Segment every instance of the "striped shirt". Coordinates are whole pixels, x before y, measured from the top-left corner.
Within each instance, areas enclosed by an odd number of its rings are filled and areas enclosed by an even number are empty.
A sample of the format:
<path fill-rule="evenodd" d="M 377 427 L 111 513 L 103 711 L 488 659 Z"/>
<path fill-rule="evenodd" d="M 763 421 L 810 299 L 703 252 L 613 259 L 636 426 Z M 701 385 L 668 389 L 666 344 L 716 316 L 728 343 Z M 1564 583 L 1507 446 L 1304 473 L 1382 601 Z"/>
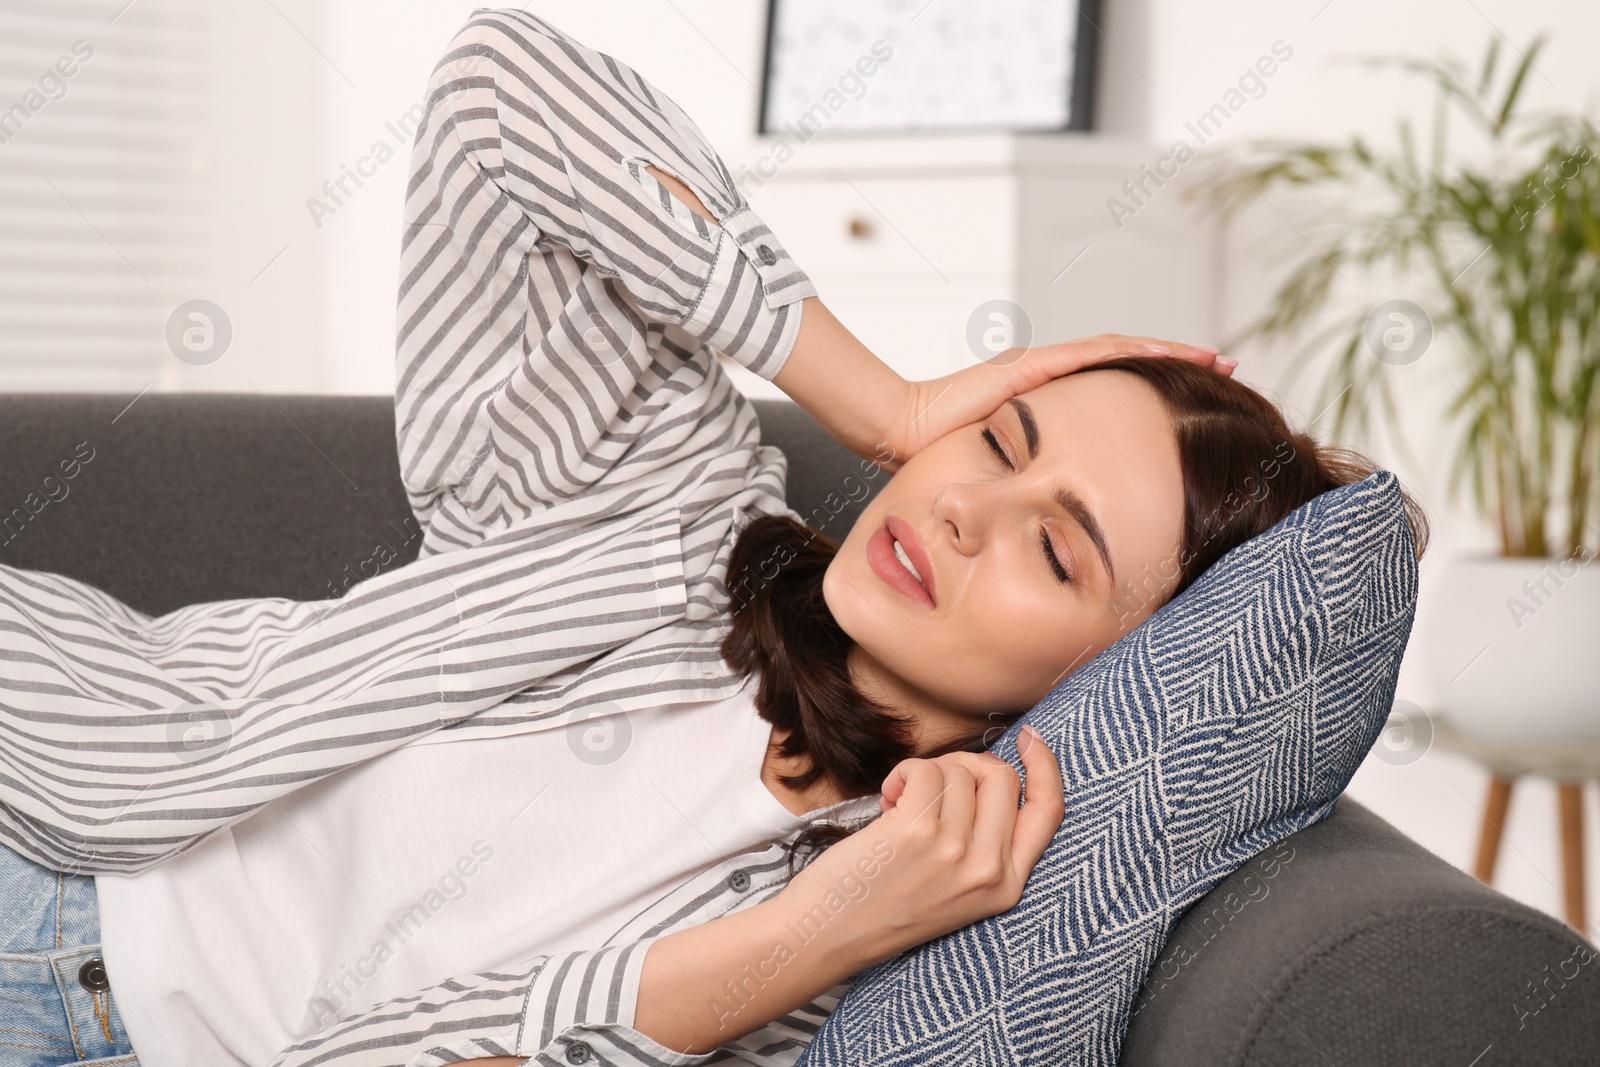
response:
<path fill-rule="evenodd" d="M 475 9 L 430 78 L 407 186 L 397 327 L 397 442 L 403 481 L 425 536 L 418 560 L 355 586 L 339 601 L 240 600 L 194 604 L 155 619 L 68 577 L 0 566 L 0 840 L 35 861 L 68 872 L 133 873 L 164 860 L 295 790 L 398 747 L 559 728 L 602 705 L 628 712 L 668 702 L 721 699 L 742 686 L 717 649 L 727 623 L 726 566 L 735 536 L 752 516 L 791 513 L 784 502 L 785 457 L 761 442 L 753 409 L 717 365 L 717 351 L 771 380 L 792 351 L 810 282 L 740 196 L 725 166 L 684 112 L 632 70 L 521 11 Z M 788 842 L 778 841 L 710 868 L 661 899 L 595 949 L 532 959 L 522 971 L 465 975 L 335 1022 L 279 1054 L 283 1067 L 437 1064 L 500 1054 L 531 1055 L 538 1064 L 793 1063 L 845 988 L 702 1057 L 672 1053 L 630 1027 L 648 940 L 759 902 L 785 884 Z M 714 225 L 688 209 L 644 170 L 649 163 L 682 179 L 720 221 Z M 761 979 L 730 981 L 719 1011 L 734 1023 Z M 817 812 L 859 815 L 877 810 L 874 797 Z"/>

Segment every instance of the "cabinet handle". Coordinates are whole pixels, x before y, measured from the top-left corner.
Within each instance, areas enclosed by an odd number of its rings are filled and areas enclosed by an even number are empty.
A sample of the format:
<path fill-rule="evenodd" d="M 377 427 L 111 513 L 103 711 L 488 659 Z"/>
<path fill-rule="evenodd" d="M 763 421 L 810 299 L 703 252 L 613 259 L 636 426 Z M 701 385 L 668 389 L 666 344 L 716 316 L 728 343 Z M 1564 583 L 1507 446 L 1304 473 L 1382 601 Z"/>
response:
<path fill-rule="evenodd" d="M 847 227 L 850 237 L 857 239 L 865 239 L 871 237 L 874 231 L 872 225 L 867 219 L 860 216 L 852 216 L 849 221 Z"/>

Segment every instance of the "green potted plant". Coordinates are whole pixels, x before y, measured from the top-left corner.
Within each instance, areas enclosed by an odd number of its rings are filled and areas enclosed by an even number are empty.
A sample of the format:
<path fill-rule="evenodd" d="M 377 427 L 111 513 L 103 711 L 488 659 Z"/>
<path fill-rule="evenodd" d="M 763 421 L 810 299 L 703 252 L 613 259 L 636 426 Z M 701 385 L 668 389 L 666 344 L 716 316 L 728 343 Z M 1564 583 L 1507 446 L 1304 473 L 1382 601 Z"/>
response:
<path fill-rule="evenodd" d="M 1424 373 L 1449 396 L 1444 413 L 1455 444 L 1449 483 L 1453 495 L 1464 485 L 1498 540 L 1498 556 L 1450 559 L 1433 574 L 1435 596 L 1422 635 L 1443 711 L 1453 725 L 1476 734 L 1600 738 L 1600 567 L 1595 569 L 1600 453 L 1600 131 L 1581 114 L 1529 112 L 1521 105 L 1542 41 L 1535 40 L 1517 63 L 1505 62 L 1495 37 L 1476 71 L 1458 60 L 1368 59 L 1432 81 L 1437 101 L 1424 147 L 1409 120 L 1400 119 L 1396 147 L 1381 150 L 1358 136 L 1334 145 L 1261 140 L 1223 161 L 1191 191 L 1226 221 L 1251 200 L 1291 187 L 1326 194 L 1332 203 L 1302 230 L 1308 250 L 1273 295 L 1264 314 L 1231 342 L 1308 335 L 1306 358 L 1320 352 L 1326 367 L 1319 403 L 1334 414 L 1334 434 L 1368 432 L 1377 415 L 1405 447 L 1398 392 Z M 1341 309 L 1339 282 L 1378 274 L 1395 280 L 1397 299 Z M 1451 150 L 1451 122 L 1464 120 L 1480 137 L 1470 154 Z M 1425 359 L 1412 373 L 1397 368 Z"/>

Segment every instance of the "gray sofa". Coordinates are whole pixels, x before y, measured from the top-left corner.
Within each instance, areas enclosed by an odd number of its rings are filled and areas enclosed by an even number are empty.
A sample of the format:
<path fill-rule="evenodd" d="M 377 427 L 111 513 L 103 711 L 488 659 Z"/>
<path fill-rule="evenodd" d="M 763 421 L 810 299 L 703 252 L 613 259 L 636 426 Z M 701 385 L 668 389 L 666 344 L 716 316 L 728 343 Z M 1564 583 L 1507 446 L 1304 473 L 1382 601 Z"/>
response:
<path fill-rule="evenodd" d="M 1600 956 L 1570 928 L 1489 889 L 1438 859 L 1357 804 L 1345 800 L 1332 817 L 1253 859 L 1192 908 L 1177 925 L 1131 1022 L 1121 1062 L 1128 1067 L 1438 1064 L 1465 1067 L 1600 1065 Z M 386 398 L 186 394 L 109 395 L 35 394 L 0 396 L 0 564 L 60 572 L 94 584 L 149 614 L 207 600 L 274 595 L 306 600 L 336 596 L 368 574 L 412 560 L 420 539 L 399 480 L 391 402 Z M 790 403 L 760 402 L 764 434 L 790 457 L 790 505 L 841 537 L 864 503 L 839 492 L 853 459 Z"/>

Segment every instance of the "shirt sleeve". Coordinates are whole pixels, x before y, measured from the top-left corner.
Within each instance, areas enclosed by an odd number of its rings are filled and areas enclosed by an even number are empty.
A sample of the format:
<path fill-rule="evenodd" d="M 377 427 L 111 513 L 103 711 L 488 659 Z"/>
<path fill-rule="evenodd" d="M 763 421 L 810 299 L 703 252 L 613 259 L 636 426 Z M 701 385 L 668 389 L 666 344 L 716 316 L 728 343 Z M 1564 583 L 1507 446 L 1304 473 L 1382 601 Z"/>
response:
<path fill-rule="evenodd" d="M 396 423 L 402 480 L 426 536 L 421 554 L 454 549 L 607 486 L 658 478 L 664 464 L 732 433 L 717 412 L 728 405 L 716 351 L 769 380 L 778 374 L 798 339 L 804 298 L 817 292 L 772 231 L 756 216 L 697 127 L 671 100 L 616 58 L 594 51 L 524 11 L 477 9 L 447 45 L 420 104 L 404 213 L 396 343 Z M 692 212 L 647 171 L 651 165 L 685 182 L 719 220 L 714 224 Z"/>
<path fill-rule="evenodd" d="M 271 1067 L 428 1067 L 496 1056 L 530 1057 L 533 1064 L 625 1065 L 629 1067 L 687 1067 L 727 1058 L 718 1052 L 695 1055 L 677 1053 L 632 1029 L 640 974 L 648 942 L 633 943 L 535 958 L 525 971 L 487 972 L 437 984 L 416 995 L 391 1001 L 342 1019 L 313 1036 L 282 1051 Z"/>
<path fill-rule="evenodd" d="M 481 712 L 681 617 L 687 600 L 678 517 L 648 514 L 569 533 L 524 536 L 413 562 L 355 585 L 341 600 L 302 602 L 265 598 L 198 603 L 152 619 L 79 580 L 0 566 L 0 628 L 8 633 L 0 658 L 0 841 L 52 870 L 128 874 L 156 864 L 293 791 Z"/>
<path fill-rule="evenodd" d="M 472 166 L 512 200 L 532 225 L 531 242 L 556 242 L 624 287 L 644 315 L 675 326 L 769 380 L 782 367 L 798 331 L 799 313 L 789 306 L 817 291 L 769 228 L 753 212 L 700 130 L 666 95 L 614 58 L 588 48 L 549 24 L 522 11 L 477 9 L 440 60 L 428 104 L 439 116 L 435 130 L 455 136 Z M 643 169 L 649 163 L 687 183 L 719 220 L 715 226 L 688 209 Z"/>
<path fill-rule="evenodd" d="M 650 943 L 664 935 L 758 903 L 778 892 L 786 882 L 783 846 L 775 844 L 762 852 L 733 858 L 683 883 L 623 927 L 623 935 L 648 934 L 604 947 L 536 957 L 525 967 L 446 980 L 415 995 L 390 1001 L 336 1021 L 314 1035 L 281 1051 L 270 1067 L 429 1067 L 494 1056 L 528 1057 L 528 1063 L 545 1067 L 580 1064 L 603 1067 L 690 1067 L 722 1063 L 744 1063 L 767 1067 L 792 1067 L 848 989 L 848 979 L 794 1011 L 704 1054 L 677 1053 L 633 1028 L 644 959 Z M 731 993 L 726 1008 L 736 1018 L 739 1001 Z"/>

